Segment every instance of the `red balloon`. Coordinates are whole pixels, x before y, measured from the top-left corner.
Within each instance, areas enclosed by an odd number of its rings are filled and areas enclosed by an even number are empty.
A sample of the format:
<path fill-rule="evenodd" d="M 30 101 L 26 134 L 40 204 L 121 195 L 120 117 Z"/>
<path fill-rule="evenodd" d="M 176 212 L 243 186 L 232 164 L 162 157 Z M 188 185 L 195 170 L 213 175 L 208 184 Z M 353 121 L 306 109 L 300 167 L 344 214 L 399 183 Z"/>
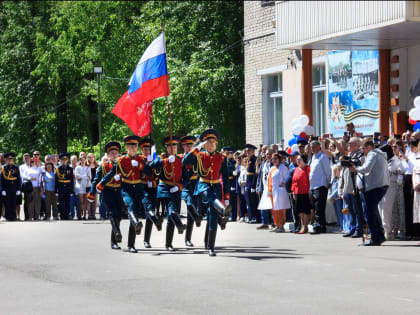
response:
<path fill-rule="evenodd" d="M 415 120 L 411 120 L 413 119 L 409 118 L 409 124 L 414 125 L 418 122 Z"/>
<path fill-rule="evenodd" d="M 308 135 L 304 132 L 302 132 L 299 134 L 300 138 L 306 138 L 307 136 Z"/>
<path fill-rule="evenodd" d="M 292 149 L 289 147 L 287 151 L 288 154 L 291 154 L 292 153 Z"/>

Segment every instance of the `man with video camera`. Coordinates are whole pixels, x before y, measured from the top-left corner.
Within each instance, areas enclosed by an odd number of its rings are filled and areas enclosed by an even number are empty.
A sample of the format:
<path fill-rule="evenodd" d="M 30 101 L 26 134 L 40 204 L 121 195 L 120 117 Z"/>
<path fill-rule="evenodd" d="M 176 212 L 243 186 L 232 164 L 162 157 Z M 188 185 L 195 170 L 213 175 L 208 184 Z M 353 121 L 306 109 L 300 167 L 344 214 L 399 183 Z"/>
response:
<path fill-rule="evenodd" d="M 364 246 L 380 246 L 385 240 L 381 217 L 379 216 L 378 205 L 385 194 L 388 188 L 390 182 L 389 177 L 387 158 L 387 155 L 379 149 L 375 149 L 375 145 L 371 139 L 365 139 L 362 144 L 366 158 L 365 162 L 360 166 L 356 167 L 353 163 L 349 168 L 350 172 L 356 172 L 365 175 L 365 191 L 364 193 L 366 201 L 366 217 L 371 236 L 371 239 L 369 243 L 364 244 Z"/>
<path fill-rule="evenodd" d="M 357 185 L 357 174 L 348 170 L 351 165 L 359 166 L 363 164 L 364 158 L 360 150 L 361 140 L 357 137 L 352 137 L 349 142 L 349 156 L 342 157 L 341 162 L 343 169 L 339 184 L 339 195 L 342 196 L 346 203 L 351 216 L 349 231 L 349 233 L 342 235 L 345 237 L 359 238 L 363 236 L 364 216 L 363 218 L 362 204 L 359 189 Z"/>

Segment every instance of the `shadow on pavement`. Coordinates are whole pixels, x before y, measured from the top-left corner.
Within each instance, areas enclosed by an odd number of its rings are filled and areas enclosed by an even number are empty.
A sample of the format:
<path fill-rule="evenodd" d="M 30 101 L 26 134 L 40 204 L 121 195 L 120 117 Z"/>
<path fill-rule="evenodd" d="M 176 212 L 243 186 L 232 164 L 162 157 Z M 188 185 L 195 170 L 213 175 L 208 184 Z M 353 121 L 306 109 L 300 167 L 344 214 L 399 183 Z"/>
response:
<path fill-rule="evenodd" d="M 300 254 L 294 253 L 290 253 L 296 251 L 292 249 L 275 249 L 268 247 L 250 247 L 233 246 L 229 247 L 216 247 L 215 252 L 221 257 L 229 257 L 253 260 L 259 261 L 273 259 L 301 259 L 304 257 Z M 163 251 L 160 249 L 137 249 L 139 253 L 148 253 L 156 256 L 173 255 L 189 255 L 194 254 L 207 255 L 207 250 L 201 247 L 202 248 L 176 248 L 176 252 L 171 252 Z"/>

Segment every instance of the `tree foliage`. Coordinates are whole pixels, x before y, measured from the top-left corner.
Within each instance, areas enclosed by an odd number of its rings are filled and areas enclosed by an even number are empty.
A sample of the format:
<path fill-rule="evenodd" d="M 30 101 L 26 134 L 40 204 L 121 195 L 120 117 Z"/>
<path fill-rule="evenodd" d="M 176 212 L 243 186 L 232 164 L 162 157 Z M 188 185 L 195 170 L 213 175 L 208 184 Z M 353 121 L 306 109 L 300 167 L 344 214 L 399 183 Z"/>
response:
<path fill-rule="evenodd" d="M 161 23 L 164 21 L 170 83 L 173 126 L 174 133 L 179 135 L 200 133 L 204 128 L 215 127 L 221 135 L 221 144 L 240 146 L 244 139 L 243 53 L 241 35 L 243 27 L 243 5 L 241 1 L 170 1 L 42 2 L 6 2 L 0 2 L 0 141 L 3 151 L 13 150 L 20 154 L 37 149 L 49 153 L 65 150 L 73 151 L 98 148 L 97 102 L 98 98 L 97 78 L 92 74 L 93 65 L 102 64 L 105 73 L 101 80 L 102 127 L 103 143 L 110 140 L 121 140 L 124 135 L 132 133 L 127 126 L 111 112 L 117 100 L 126 91 L 129 78 L 144 50 L 161 31 Z M 168 132 L 167 101 L 163 98 L 155 101 L 154 111 L 153 137 L 158 145 Z"/>

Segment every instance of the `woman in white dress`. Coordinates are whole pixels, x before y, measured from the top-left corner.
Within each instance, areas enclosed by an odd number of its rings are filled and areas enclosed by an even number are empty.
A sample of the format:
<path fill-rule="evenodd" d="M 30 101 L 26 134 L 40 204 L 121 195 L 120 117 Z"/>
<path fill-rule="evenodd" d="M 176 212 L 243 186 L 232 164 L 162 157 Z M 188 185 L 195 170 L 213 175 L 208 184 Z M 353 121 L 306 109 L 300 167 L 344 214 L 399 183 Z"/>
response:
<path fill-rule="evenodd" d="M 259 229 L 268 229 L 270 222 L 270 213 L 272 208 L 272 204 L 271 199 L 268 193 L 268 177 L 270 170 L 272 166 L 271 162 L 273 151 L 272 149 L 267 149 L 265 159 L 262 163 L 260 170 L 262 178 L 263 191 L 258 205 L 258 210 L 261 210 L 262 225 L 256 228 Z"/>
<path fill-rule="evenodd" d="M 286 209 L 290 208 L 290 202 L 289 197 L 287 191 L 285 187 L 285 181 L 288 173 L 288 169 L 285 165 L 281 164 L 281 154 L 275 153 L 272 158 L 272 164 L 273 166 L 270 170 L 268 178 L 268 193 L 271 198 L 272 206 L 272 212 L 275 229 L 272 231 L 279 233 L 284 232 L 284 226 L 286 219 Z"/>
<path fill-rule="evenodd" d="M 420 223 L 420 160 L 416 160 L 416 161 L 414 165 L 412 177 L 413 183 L 414 196 L 413 207 L 413 223 Z M 405 223 L 408 224 L 408 222 Z"/>
<path fill-rule="evenodd" d="M 87 214 L 88 216 L 87 209 L 88 202 L 87 199 L 87 192 L 90 188 L 91 184 L 91 171 L 89 166 L 87 165 L 86 154 L 85 152 L 81 152 L 79 156 L 79 165 L 75 169 L 75 177 L 76 179 L 75 190 L 78 191 L 79 203 L 79 209 L 81 217 L 86 219 Z M 95 217 L 89 217 L 89 219 L 95 219 Z"/>

